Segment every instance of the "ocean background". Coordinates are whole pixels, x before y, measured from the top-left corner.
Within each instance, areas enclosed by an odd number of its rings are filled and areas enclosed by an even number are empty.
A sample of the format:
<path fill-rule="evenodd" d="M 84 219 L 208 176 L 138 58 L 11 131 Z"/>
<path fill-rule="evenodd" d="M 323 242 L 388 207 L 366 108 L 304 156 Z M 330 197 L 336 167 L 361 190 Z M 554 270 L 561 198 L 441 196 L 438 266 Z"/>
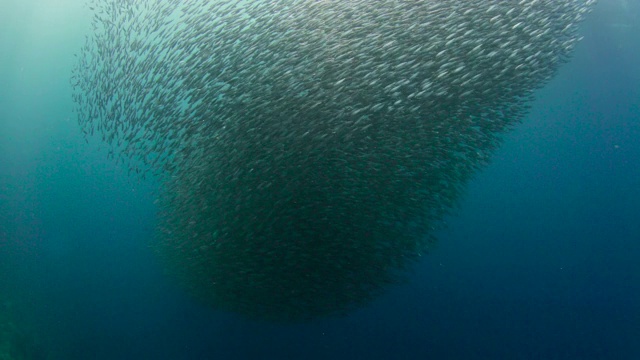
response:
<path fill-rule="evenodd" d="M 0 0 L 0 359 L 526 359 L 640 359 L 640 0 L 601 0 L 581 28 L 584 39 L 577 47 L 573 57 L 544 88 L 538 90 L 528 117 L 507 135 L 489 165 L 472 179 L 458 210 L 446 219 L 447 228 L 438 232 L 439 244 L 417 264 L 408 284 L 395 286 L 371 304 L 345 316 L 292 325 L 256 322 L 199 305 L 167 277 L 150 249 L 156 221 L 155 191 L 159 183 L 128 176 L 126 169 L 107 158 L 107 149 L 98 138 L 83 139 L 72 109 L 70 73 L 90 26 L 90 13 L 80 0 Z"/>

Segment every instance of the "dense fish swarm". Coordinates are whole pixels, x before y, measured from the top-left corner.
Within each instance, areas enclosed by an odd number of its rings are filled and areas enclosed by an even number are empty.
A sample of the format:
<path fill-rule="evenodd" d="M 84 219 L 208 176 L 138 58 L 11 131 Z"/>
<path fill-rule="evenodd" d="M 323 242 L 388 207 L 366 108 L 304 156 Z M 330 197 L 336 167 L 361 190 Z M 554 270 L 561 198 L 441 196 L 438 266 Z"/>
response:
<path fill-rule="evenodd" d="M 216 306 L 258 318 L 289 321 L 340 313 L 361 305 L 401 278 L 404 270 L 430 246 L 433 230 L 457 200 L 466 181 L 488 159 L 504 131 L 524 117 L 533 90 L 543 85 L 569 56 L 578 39 L 577 26 L 594 2 L 590 0 L 428 0 L 264 0 L 244 1 L 94 0 L 93 32 L 82 49 L 73 79 L 80 125 L 86 134 L 99 134 L 112 146 L 112 154 L 136 172 L 157 174 L 164 180 L 159 237 L 155 246 L 175 276 L 199 298 Z"/>

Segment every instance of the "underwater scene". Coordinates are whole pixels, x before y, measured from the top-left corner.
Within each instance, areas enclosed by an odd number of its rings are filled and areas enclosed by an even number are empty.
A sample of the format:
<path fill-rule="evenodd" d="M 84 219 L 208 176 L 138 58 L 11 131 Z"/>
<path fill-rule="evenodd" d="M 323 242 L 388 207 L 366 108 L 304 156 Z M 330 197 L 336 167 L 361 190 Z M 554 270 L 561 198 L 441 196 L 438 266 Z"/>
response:
<path fill-rule="evenodd" d="M 633 0 L 82 0 L 2 0 L 0 7 L 0 360 L 71 359 L 640 359 L 640 2 Z"/>

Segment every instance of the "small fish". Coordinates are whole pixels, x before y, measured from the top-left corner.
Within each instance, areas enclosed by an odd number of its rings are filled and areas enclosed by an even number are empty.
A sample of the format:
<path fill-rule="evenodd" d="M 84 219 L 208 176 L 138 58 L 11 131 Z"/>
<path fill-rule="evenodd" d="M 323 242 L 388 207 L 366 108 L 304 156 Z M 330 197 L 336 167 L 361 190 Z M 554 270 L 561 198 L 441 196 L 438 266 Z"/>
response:
<path fill-rule="evenodd" d="M 214 306 L 253 317 L 279 321 L 296 321 L 344 313 L 373 299 L 403 274 L 434 243 L 433 231 L 456 204 L 470 176 L 485 165 L 504 132 L 523 119 L 534 91 L 550 79 L 570 56 L 578 40 L 578 27 L 593 5 L 594 0 L 546 0 L 509 2 L 494 0 L 368 1 L 266 0 L 241 1 L 223 0 L 94 0 L 91 7 L 92 32 L 78 53 L 71 81 L 78 122 L 85 136 L 100 135 L 110 148 L 108 154 L 137 176 L 155 175 L 160 180 L 158 236 L 154 248 L 189 291 Z"/>

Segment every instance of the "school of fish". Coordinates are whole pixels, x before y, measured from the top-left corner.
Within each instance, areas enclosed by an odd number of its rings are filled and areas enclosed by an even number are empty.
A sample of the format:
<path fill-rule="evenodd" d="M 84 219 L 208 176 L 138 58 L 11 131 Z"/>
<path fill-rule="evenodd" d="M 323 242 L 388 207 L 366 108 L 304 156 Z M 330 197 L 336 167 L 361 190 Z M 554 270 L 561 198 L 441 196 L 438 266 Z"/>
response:
<path fill-rule="evenodd" d="M 545 84 L 570 56 L 579 39 L 578 27 L 596 1 L 592 0 L 178 0 L 91 0 L 92 30 L 79 54 L 72 80 L 80 127 L 87 136 L 98 135 L 110 146 L 110 155 L 141 176 L 152 174 L 162 180 L 158 234 L 154 247 L 172 275 L 202 302 L 250 317 L 278 321 L 297 321 L 345 313 L 368 302 L 392 284 L 403 280 L 409 267 L 429 249 L 443 216 L 454 208 L 469 178 L 487 162 L 504 132 L 523 119 L 534 90 Z"/>

